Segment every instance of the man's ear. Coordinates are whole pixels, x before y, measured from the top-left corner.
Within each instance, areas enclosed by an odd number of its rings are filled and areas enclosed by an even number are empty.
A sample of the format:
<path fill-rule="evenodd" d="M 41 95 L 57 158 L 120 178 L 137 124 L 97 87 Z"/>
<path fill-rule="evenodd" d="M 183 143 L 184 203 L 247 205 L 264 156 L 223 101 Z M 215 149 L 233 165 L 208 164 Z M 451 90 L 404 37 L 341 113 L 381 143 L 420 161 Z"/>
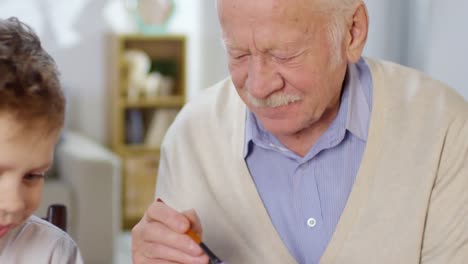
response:
<path fill-rule="evenodd" d="M 356 6 L 350 20 L 347 25 L 346 40 L 346 51 L 348 62 L 353 63 L 357 62 L 360 58 L 362 54 L 367 39 L 368 29 L 369 22 L 368 17 L 367 9 L 364 3 L 361 0 Z"/>

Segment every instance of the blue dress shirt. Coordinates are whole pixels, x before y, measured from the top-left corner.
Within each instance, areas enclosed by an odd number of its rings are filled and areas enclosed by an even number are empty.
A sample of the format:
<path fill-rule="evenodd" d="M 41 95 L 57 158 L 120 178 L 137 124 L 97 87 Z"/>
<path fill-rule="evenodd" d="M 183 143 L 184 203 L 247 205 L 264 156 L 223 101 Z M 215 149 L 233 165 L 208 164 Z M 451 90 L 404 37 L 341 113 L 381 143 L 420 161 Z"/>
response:
<path fill-rule="evenodd" d="M 246 139 L 244 147 L 244 157 L 257 189 L 272 222 L 281 238 L 297 262 L 303 264 L 318 263 L 332 236 L 345 206 L 356 176 L 366 144 L 372 103 L 372 81 L 370 71 L 365 61 L 361 59 L 358 63 L 348 65 L 339 108 L 337 115 L 331 125 L 310 149 L 306 155 L 302 157 L 288 150 L 271 134 L 262 127 L 253 113 L 248 112 L 246 119 Z"/>

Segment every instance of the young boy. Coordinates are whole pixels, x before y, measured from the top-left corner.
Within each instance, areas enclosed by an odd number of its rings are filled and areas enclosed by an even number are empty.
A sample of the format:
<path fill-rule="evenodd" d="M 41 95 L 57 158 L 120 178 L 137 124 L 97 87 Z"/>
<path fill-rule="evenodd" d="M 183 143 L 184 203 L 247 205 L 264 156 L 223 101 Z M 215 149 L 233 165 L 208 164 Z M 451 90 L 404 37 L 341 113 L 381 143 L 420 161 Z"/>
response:
<path fill-rule="evenodd" d="M 83 263 L 77 244 L 67 234 L 48 222 L 32 215 L 39 205 L 44 183 L 44 175 L 53 162 L 54 147 L 64 122 L 64 107 L 65 103 L 58 78 L 55 62 L 42 48 L 39 39 L 29 27 L 14 17 L 6 20 L 0 19 L 0 263 Z"/>

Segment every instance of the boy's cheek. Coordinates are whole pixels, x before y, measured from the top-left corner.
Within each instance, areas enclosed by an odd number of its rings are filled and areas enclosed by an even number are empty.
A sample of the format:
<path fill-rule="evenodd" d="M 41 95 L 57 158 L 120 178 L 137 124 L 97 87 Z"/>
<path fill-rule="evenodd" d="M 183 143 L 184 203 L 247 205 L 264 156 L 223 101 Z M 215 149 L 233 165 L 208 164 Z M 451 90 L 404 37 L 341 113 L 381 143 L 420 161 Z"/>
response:
<path fill-rule="evenodd" d="M 30 215 L 34 213 L 39 207 L 42 199 L 42 195 L 43 191 L 44 181 L 40 181 L 42 182 L 33 187 L 28 194 L 27 201 L 28 205 L 27 207 L 28 215 Z"/>

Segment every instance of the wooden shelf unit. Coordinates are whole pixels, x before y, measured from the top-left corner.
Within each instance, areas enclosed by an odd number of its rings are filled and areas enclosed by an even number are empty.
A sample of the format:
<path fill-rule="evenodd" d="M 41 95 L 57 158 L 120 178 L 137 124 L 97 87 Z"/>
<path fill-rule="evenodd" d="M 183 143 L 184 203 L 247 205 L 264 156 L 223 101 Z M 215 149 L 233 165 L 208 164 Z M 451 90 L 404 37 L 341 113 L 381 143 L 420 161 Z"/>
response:
<path fill-rule="evenodd" d="M 117 35 L 110 35 L 109 48 L 110 53 L 108 57 L 109 65 L 109 88 L 111 96 L 110 105 L 110 121 L 109 128 L 111 148 L 122 158 L 122 165 L 122 224 L 124 229 L 131 229 L 141 218 L 148 205 L 153 201 L 157 174 L 157 170 L 159 159 L 159 146 L 149 146 L 142 142 L 129 142 L 127 133 L 131 114 L 140 113 L 142 124 L 142 134 L 146 135 L 156 112 L 165 109 L 181 110 L 186 101 L 186 37 L 182 35 L 162 35 L 152 36 L 133 34 Z M 173 81 L 173 94 L 148 98 L 143 96 L 135 100 L 129 100 L 127 83 L 128 67 L 124 59 L 125 52 L 131 50 L 137 50 L 145 52 L 151 60 L 151 71 L 159 71 L 162 75 L 171 77 Z"/>

